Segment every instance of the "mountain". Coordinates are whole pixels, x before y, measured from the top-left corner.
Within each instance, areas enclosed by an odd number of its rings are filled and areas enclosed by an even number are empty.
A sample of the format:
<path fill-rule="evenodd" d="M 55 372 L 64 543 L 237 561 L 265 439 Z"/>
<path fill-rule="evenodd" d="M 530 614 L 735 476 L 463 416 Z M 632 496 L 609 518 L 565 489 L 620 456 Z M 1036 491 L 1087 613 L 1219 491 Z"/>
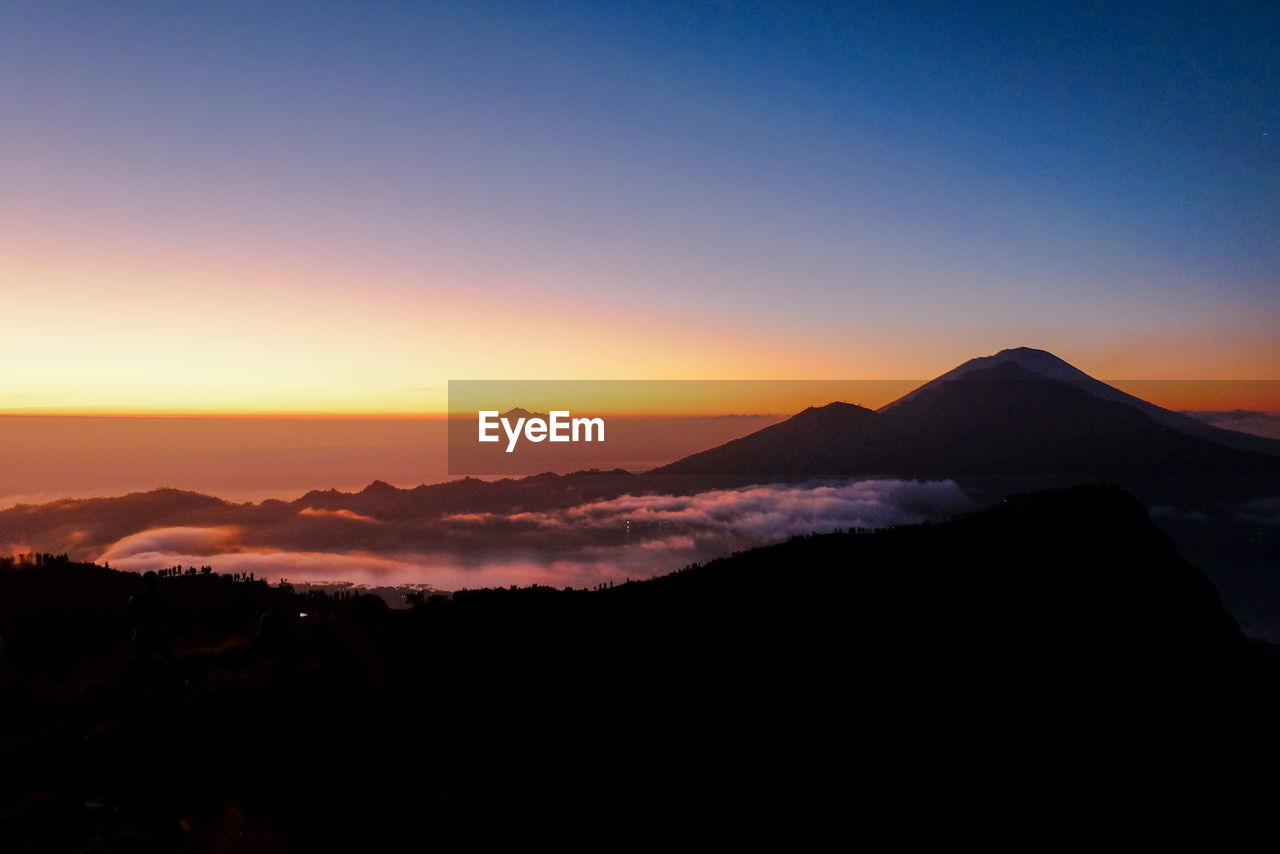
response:
<path fill-rule="evenodd" d="M 894 647 L 880 647 L 883 656 L 914 649 L 923 655 L 917 667 L 944 665 L 939 677 L 991 667 L 1030 673 L 1097 654 L 1086 674 L 1089 680 L 1107 670 L 1116 681 L 1160 666 L 1173 679 L 1190 676 L 1190 667 L 1203 666 L 1200 676 L 1212 676 L 1248 646 L 1208 579 L 1178 555 L 1171 540 L 1153 525 L 1142 504 L 1115 486 L 1084 485 L 1011 497 L 979 512 L 940 523 L 867 532 L 841 532 L 804 537 L 736 554 L 678 574 L 645 582 L 654 588 L 699 578 L 720 589 L 706 597 L 707 606 L 735 595 L 746 599 L 784 578 L 796 598 L 817 611 L 828 607 L 832 637 L 897 635 Z M 1146 659 L 1131 669 L 1120 656 Z M 951 656 L 965 660 L 964 668 L 951 668 Z M 914 634 L 900 633 L 908 624 Z"/>
<path fill-rule="evenodd" d="M 932 476 L 981 475 L 1068 475 L 1086 479 L 1110 479 L 1120 476 L 1280 475 L 1280 456 L 1243 446 L 1269 447 L 1266 439 L 1223 431 L 1158 407 L 1099 382 L 1045 351 L 1021 348 L 970 361 L 874 412 L 843 403 L 807 410 L 782 423 L 656 469 L 655 474 L 775 477 L 869 475 Z M 1230 441 L 1218 441 L 1219 434 L 1230 434 Z M 1183 429 L 1183 419 L 1196 429 Z"/>
<path fill-rule="evenodd" d="M 527 419 L 534 418 L 540 418 L 546 420 L 549 416 L 545 413 L 530 411 L 521 407 L 515 407 L 503 413 L 501 413 L 499 417 L 513 422 L 518 419 L 523 418 Z"/>
<path fill-rule="evenodd" d="M 1280 455 L 1280 441 L 1230 429 L 1223 429 L 1187 414 L 1168 410 L 1124 392 L 1094 378 L 1047 351 L 1026 347 L 1005 349 L 991 356 L 977 357 L 968 361 L 882 408 L 880 412 L 893 412 L 941 385 L 971 376 L 977 372 L 1009 364 L 1016 365 L 1040 376 L 1065 382 L 1099 399 L 1129 406 L 1161 424 L 1188 435 L 1213 441 L 1219 444 L 1244 450 Z"/>
<path fill-rule="evenodd" d="M 952 522 L 879 531 L 805 536 L 644 581 L 593 592 L 535 586 L 466 591 L 393 612 L 374 597 L 307 596 L 216 575 L 169 578 L 159 582 L 177 617 L 172 661 L 135 661 L 126 614 L 138 577 L 62 562 L 34 569 L 0 563 L 0 634 L 5 638 L 5 774 L 0 776 L 0 849 L 12 851 L 404 851 L 496 824 L 561 836 L 595 816 L 607 822 L 591 839 L 645 827 L 673 836 L 698 826 L 779 836 L 780 847 L 808 850 L 852 831 L 873 840 L 940 816 L 948 834 L 974 815 L 986 834 L 993 814 L 1041 817 L 1055 808 L 1046 835 L 1077 821 L 1093 802 L 1126 808 L 1142 797 L 1166 810 L 1211 791 L 1269 815 L 1273 792 L 1258 772 L 1277 763 L 1275 658 L 1243 639 L 1205 578 L 1177 554 L 1134 499 L 1112 488 L 1086 487 L 1022 497 Z"/>

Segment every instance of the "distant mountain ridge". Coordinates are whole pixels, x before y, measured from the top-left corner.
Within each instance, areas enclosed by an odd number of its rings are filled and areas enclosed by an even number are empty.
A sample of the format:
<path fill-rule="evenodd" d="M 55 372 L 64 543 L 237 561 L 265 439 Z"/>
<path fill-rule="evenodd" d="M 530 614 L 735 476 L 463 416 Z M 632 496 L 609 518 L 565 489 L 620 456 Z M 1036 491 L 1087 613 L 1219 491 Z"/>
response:
<path fill-rule="evenodd" d="M 523 418 L 527 419 L 532 418 L 541 418 L 545 420 L 549 417 L 547 413 L 528 410 L 522 407 L 515 407 L 507 411 L 500 413 L 500 418 L 511 420 Z"/>
<path fill-rule="evenodd" d="M 348 511 L 380 522 L 399 523 L 385 526 L 358 526 L 343 533 L 345 544 L 375 548 L 394 532 L 409 529 L 424 545 L 440 540 L 435 526 L 442 516 L 452 513 L 510 513 L 567 507 L 643 489 L 642 478 L 624 470 L 578 472 L 565 475 L 546 473 L 525 478 L 490 481 L 468 478 L 402 489 L 377 479 L 358 492 L 316 489 L 292 501 L 270 499 L 257 503 L 234 503 L 193 492 L 167 488 L 113 497 L 61 500 L 38 505 L 19 505 L 0 511 L 0 555 L 29 551 L 69 553 L 75 560 L 94 560 L 106 547 L 131 534 L 153 528 L 234 526 L 273 543 L 315 544 L 317 538 L 334 536 L 335 525 L 354 526 L 349 517 L 330 515 L 302 516 L 302 511 Z"/>

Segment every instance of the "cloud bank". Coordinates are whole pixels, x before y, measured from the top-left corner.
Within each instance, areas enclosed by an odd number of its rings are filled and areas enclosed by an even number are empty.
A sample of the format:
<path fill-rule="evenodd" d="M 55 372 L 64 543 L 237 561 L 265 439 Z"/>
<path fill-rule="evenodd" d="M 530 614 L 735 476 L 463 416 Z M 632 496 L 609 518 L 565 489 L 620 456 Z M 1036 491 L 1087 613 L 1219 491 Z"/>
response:
<path fill-rule="evenodd" d="M 453 514 L 437 520 L 439 548 L 423 549 L 422 521 L 381 521 L 347 511 L 301 511 L 307 518 L 333 521 L 323 548 L 283 548 L 270 541 L 271 532 L 251 532 L 235 526 L 155 528 L 119 539 L 99 556 L 121 569 L 144 570 L 176 565 L 213 565 L 218 572 L 252 572 L 258 577 L 310 582 L 349 581 L 358 584 L 426 584 L 443 589 L 532 583 L 579 587 L 658 575 L 738 550 L 782 540 L 795 535 L 855 528 L 876 528 L 942 519 L 974 509 L 974 502 L 952 481 L 875 480 L 762 486 L 685 495 L 627 495 L 546 512 Z M 342 531 L 376 524 L 385 535 L 374 549 L 365 540 L 343 543 Z"/>

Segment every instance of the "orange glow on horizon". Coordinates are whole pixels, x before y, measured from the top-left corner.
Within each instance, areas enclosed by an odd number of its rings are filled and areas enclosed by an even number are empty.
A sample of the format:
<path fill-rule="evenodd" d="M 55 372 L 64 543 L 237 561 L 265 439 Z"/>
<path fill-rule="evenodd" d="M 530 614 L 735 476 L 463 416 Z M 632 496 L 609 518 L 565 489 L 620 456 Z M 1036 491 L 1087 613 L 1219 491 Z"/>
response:
<path fill-rule="evenodd" d="M 798 391 L 715 398 L 678 407 L 662 401 L 613 399 L 608 406 L 591 405 L 593 400 L 573 408 L 574 413 L 606 417 L 661 417 L 666 418 L 756 415 L 788 415 L 836 401 L 877 409 L 928 382 L 924 380 L 852 380 L 848 381 L 799 381 L 795 384 L 818 389 L 814 392 Z M 445 420 L 449 414 L 443 402 L 435 408 L 416 410 L 362 409 L 356 406 L 345 409 L 202 408 L 50 406 L 0 408 L 0 417 L 164 418 L 378 420 Z M 1246 410 L 1280 415 L 1280 381 L 1254 380 L 1102 380 L 1115 388 L 1167 409 L 1211 411 Z M 561 407 L 517 398 L 499 405 L 504 410 L 516 407 L 542 412 Z"/>

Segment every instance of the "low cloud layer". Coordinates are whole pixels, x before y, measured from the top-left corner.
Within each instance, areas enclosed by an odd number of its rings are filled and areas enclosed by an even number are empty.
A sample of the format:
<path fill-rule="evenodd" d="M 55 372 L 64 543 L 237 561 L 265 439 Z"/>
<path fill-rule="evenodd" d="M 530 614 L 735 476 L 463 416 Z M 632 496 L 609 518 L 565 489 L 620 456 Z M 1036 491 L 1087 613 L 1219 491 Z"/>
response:
<path fill-rule="evenodd" d="M 715 490 L 687 496 L 661 495 L 623 496 L 550 513 L 519 514 L 507 518 L 528 521 L 545 528 L 576 527 L 615 528 L 630 522 L 636 526 L 668 526 L 704 534 L 773 542 L 793 535 L 855 527 L 882 527 L 899 524 L 912 524 L 970 510 L 974 504 L 953 481 L 879 480 L 805 486 L 769 485 L 733 490 Z"/>
<path fill-rule="evenodd" d="M 299 515 L 326 518 L 340 519 L 371 524 L 381 524 L 381 520 L 368 516 L 359 514 L 349 509 L 330 510 L 311 507 L 307 507 L 299 511 Z"/>
<path fill-rule="evenodd" d="M 974 509 L 974 502 L 952 481 L 875 480 L 816 484 L 760 486 L 687 495 L 628 495 L 547 512 L 454 514 L 437 521 L 440 548 L 424 549 L 421 523 L 384 521 L 346 511 L 301 511 L 311 525 L 322 519 L 344 527 L 327 526 L 324 548 L 315 548 L 281 547 L 237 526 L 155 528 L 120 539 L 99 556 L 121 569 L 143 570 L 176 565 L 213 565 L 218 572 L 250 572 L 273 581 L 283 578 L 301 582 L 348 581 L 358 584 L 427 584 L 441 589 L 533 583 L 579 587 L 658 575 L 737 550 L 782 540 L 794 535 L 857 528 L 876 528 L 945 518 Z M 354 537 L 373 524 L 379 526 L 378 548 Z M 342 532 L 350 528 L 352 539 L 344 543 Z"/>
<path fill-rule="evenodd" d="M 119 568 L 129 568 L 123 565 L 125 561 L 156 560 L 162 555 L 180 554 L 206 556 L 225 553 L 233 549 L 240 530 L 233 526 L 201 527 L 174 527 L 155 528 L 122 538 L 99 556 L 99 562 L 117 562 Z"/>

